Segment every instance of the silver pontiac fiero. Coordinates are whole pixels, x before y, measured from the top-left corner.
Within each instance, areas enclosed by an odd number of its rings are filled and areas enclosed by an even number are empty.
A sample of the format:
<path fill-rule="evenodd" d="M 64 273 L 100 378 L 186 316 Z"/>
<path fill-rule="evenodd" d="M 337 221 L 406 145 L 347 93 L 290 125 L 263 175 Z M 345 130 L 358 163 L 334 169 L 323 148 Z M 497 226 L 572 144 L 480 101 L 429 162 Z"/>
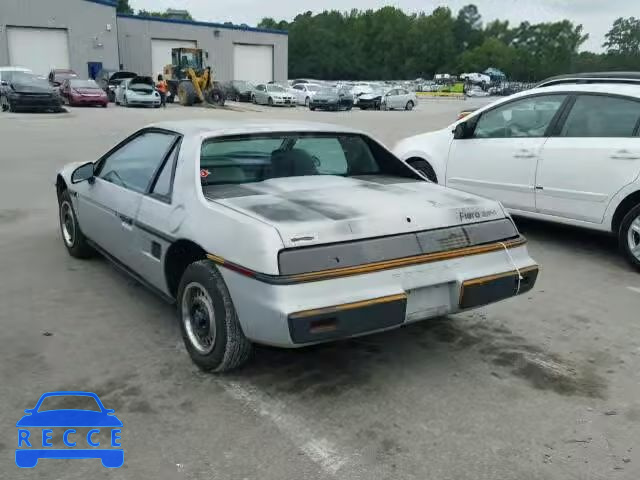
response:
<path fill-rule="evenodd" d="M 283 347 L 296 347 L 357 336 L 399 327 L 405 324 L 489 304 L 531 290 L 539 269 L 527 253 L 526 242 L 499 203 L 431 183 L 365 133 L 337 126 L 306 123 L 260 123 L 198 120 L 161 123 L 144 128 L 122 141 L 95 162 L 68 165 L 59 172 L 56 183 L 62 241 L 72 256 L 84 259 L 97 251 L 171 302 L 175 302 L 185 345 L 193 361 L 202 369 L 221 372 L 240 366 L 250 357 L 252 342 Z"/>

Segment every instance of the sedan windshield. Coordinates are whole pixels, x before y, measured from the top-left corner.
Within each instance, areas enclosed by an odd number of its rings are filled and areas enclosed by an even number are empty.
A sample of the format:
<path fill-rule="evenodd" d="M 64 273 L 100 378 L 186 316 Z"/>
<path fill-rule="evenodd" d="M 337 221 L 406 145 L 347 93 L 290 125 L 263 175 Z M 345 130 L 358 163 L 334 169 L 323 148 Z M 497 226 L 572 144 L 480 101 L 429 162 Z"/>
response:
<path fill-rule="evenodd" d="M 268 91 L 273 92 L 285 92 L 286 90 L 282 87 L 278 85 L 268 85 L 267 88 Z"/>
<path fill-rule="evenodd" d="M 11 81 L 15 84 L 45 87 L 49 87 L 49 83 L 45 78 L 28 73 L 24 72 L 13 72 L 11 77 Z"/>
<path fill-rule="evenodd" d="M 94 80 L 82 80 L 72 79 L 69 83 L 71 87 L 75 88 L 94 89 L 100 89 L 100 88 Z"/>
<path fill-rule="evenodd" d="M 275 178 L 318 175 L 354 176 L 359 175 L 382 174 L 407 176 L 404 165 L 376 144 L 365 137 L 356 134 L 308 133 L 284 133 L 261 135 L 248 135 L 226 138 L 217 138 L 204 141 L 201 148 L 201 180 L 203 185 L 240 184 L 259 182 Z"/>

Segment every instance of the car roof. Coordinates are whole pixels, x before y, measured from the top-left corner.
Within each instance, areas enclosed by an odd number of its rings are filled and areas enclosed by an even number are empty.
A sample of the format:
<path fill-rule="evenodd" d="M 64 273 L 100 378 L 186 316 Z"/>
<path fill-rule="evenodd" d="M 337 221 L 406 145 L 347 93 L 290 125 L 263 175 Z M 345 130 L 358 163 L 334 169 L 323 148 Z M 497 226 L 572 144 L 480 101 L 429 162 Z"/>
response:
<path fill-rule="evenodd" d="M 539 83 L 536 87 L 550 85 L 572 83 L 603 82 L 601 83 L 635 83 L 640 84 L 640 72 L 589 72 L 568 74 L 560 75 L 548 78 Z"/>
<path fill-rule="evenodd" d="M 516 96 L 525 96 L 528 94 L 550 92 L 576 92 L 597 93 L 616 94 L 636 97 L 640 98 L 640 84 L 608 83 L 603 82 L 601 83 L 594 83 L 578 84 L 566 83 L 554 85 L 539 87 L 517 93 Z"/>
<path fill-rule="evenodd" d="M 171 130 L 186 136 L 193 135 L 208 137 L 262 133 L 296 132 L 359 133 L 363 132 L 347 127 L 331 124 L 311 122 L 283 121 L 275 122 L 262 119 L 236 120 L 225 119 L 223 120 L 193 120 L 171 121 L 162 122 L 150 125 L 150 127 Z"/>

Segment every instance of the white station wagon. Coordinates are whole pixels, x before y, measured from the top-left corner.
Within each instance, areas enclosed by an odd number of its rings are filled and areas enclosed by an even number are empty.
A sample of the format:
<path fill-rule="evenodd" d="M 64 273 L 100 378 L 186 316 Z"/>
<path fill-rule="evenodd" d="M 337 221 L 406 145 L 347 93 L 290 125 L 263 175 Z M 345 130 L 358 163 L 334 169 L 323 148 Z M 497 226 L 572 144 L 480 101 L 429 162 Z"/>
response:
<path fill-rule="evenodd" d="M 246 362 L 253 342 L 285 347 L 295 347 L 371 333 L 402 326 L 407 323 L 495 302 L 531 290 L 539 269 L 528 254 L 525 241 L 499 203 L 432 184 L 367 135 L 343 127 L 296 123 L 268 124 L 224 121 L 167 122 L 147 127 L 130 136 L 95 162 L 68 165 L 60 171 L 56 182 L 61 230 L 64 243 L 71 256 L 86 257 L 97 250 L 171 302 L 176 302 L 184 342 L 194 362 L 204 370 L 225 371 Z"/>
<path fill-rule="evenodd" d="M 416 136 L 401 141 L 394 150 L 397 156 L 423 171 L 431 180 L 450 187 L 498 200 L 514 215 L 553 221 L 613 233 L 618 237 L 622 252 L 633 266 L 640 269 L 640 76 L 634 81 L 598 79 L 598 83 L 560 83 L 529 90 L 500 100 L 473 112 L 445 129 Z M 584 75 L 574 81 L 587 81 Z"/>

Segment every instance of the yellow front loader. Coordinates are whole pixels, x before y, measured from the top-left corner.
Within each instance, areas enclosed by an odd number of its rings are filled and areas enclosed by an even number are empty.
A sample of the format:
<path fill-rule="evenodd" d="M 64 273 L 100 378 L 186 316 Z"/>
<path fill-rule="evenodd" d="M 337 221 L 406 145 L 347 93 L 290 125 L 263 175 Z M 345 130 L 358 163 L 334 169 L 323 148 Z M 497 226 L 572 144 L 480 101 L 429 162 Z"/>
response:
<path fill-rule="evenodd" d="M 190 106 L 196 103 L 206 103 L 216 106 L 223 106 L 225 102 L 225 96 L 223 91 L 215 85 L 210 67 L 203 68 L 202 50 L 193 48 L 173 48 L 172 53 L 172 64 L 165 66 L 163 73 L 169 87 L 167 101 L 172 104 L 176 97 L 181 105 Z"/>

